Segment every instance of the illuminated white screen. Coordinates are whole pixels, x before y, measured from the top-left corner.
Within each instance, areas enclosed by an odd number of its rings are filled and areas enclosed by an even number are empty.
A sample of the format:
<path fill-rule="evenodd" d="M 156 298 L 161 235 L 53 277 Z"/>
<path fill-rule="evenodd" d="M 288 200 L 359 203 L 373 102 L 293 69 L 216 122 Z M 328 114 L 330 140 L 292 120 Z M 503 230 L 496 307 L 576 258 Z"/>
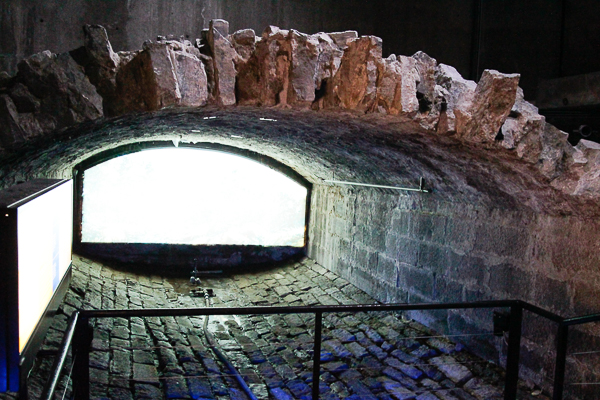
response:
<path fill-rule="evenodd" d="M 84 174 L 82 232 L 82 242 L 201 244 L 275 245 L 304 246 L 306 188 L 280 173 L 252 160 L 227 153 L 207 150 L 177 148 L 148 150 L 115 158 L 86 170 Z"/>
<path fill-rule="evenodd" d="M 56 288 L 64 276 L 71 262 L 72 226 L 72 181 L 69 181 L 17 208 L 18 259 L 19 343 L 19 353 L 23 350 L 44 311 L 48 305 Z"/>

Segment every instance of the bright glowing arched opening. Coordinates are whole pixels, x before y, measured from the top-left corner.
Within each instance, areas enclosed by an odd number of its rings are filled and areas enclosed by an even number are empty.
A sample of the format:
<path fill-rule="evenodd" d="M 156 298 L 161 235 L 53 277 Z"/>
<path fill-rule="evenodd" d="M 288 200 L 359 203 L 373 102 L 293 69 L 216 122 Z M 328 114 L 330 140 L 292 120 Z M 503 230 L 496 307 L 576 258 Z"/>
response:
<path fill-rule="evenodd" d="M 281 173 L 250 159 L 223 152 L 200 149 L 178 148 L 145 150 L 115 158 L 85 170 L 83 182 L 82 225 L 82 242 L 125 243 L 212 244 L 258 245 L 267 246 L 303 246 L 305 238 L 305 221 L 307 189 Z"/>

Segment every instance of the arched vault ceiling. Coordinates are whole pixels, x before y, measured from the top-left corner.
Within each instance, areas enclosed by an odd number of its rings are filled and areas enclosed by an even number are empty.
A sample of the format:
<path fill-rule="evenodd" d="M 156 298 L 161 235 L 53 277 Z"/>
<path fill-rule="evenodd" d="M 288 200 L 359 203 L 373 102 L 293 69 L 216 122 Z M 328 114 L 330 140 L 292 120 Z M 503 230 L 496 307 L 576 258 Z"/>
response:
<path fill-rule="evenodd" d="M 519 211 L 531 211 L 540 213 L 598 215 L 598 206 L 592 202 L 564 194 L 550 187 L 546 179 L 532 165 L 516 159 L 507 152 L 471 148 L 451 137 L 428 133 L 411 120 L 379 115 L 368 115 L 343 112 L 318 112 L 270 109 L 249 107 L 219 108 L 208 107 L 200 109 L 172 109 L 86 123 L 69 129 L 50 139 L 34 141 L 8 159 L 0 161 L 3 187 L 33 177 L 70 177 L 74 166 L 97 153 L 126 144 L 158 140 L 185 143 L 217 143 L 250 150 L 268 156 L 289 166 L 314 184 L 328 184 L 324 180 L 333 180 L 406 187 L 418 187 L 419 178 L 424 178 L 426 187 L 433 193 L 414 193 L 415 196 L 432 196 L 439 200 Z"/>

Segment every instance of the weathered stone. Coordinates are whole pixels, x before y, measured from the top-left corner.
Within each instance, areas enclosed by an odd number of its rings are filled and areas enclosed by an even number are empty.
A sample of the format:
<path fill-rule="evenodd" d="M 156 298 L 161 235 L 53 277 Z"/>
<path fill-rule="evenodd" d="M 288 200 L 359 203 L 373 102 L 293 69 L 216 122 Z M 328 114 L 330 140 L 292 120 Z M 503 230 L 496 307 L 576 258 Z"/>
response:
<path fill-rule="evenodd" d="M 479 378 L 474 378 L 465 383 L 464 388 L 468 390 L 474 394 L 479 398 L 488 400 L 498 400 L 504 398 L 502 393 L 498 389 L 483 381 Z"/>
<path fill-rule="evenodd" d="M 347 47 L 352 40 L 358 38 L 358 32 L 350 30 L 351 31 L 335 32 L 326 34 L 331 37 L 336 45 L 343 49 Z"/>
<path fill-rule="evenodd" d="M 179 376 L 169 376 L 164 379 L 164 388 L 165 394 L 167 399 L 184 399 L 190 398 L 189 391 L 186 382 L 184 378 Z"/>
<path fill-rule="evenodd" d="M 501 137 L 496 139 L 501 141 L 502 146 L 511 149 L 516 147 L 518 157 L 538 166 L 541 173 L 550 178 L 554 178 L 559 171 L 565 152 L 572 153 L 572 146 L 567 143 L 568 135 L 549 124 L 545 122 L 545 118 L 537 113 L 537 108 L 524 100 L 522 90 L 519 89 L 516 102 L 501 129 Z"/>
<path fill-rule="evenodd" d="M 82 69 L 67 52 L 58 55 L 45 51 L 20 61 L 18 76 L 32 94 L 41 100 L 41 105 L 40 109 L 42 113 L 50 114 L 52 118 L 56 119 L 56 128 L 61 128 L 88 120 L 93 120 L 103 116 L 102 99 L 84 73 Z"/>
<path fill-rule="evenodd" d="M 459 136 L 469 141 L 486 143 L 487 142 L 494 142 L 502 125 L 509 114 L 516 100 L 517 91 L 520 74 L 503 74 L 493 70 L 485 70 L 482 75 L 480 80 L 477 85 L 473 98 L 472 104 L 469 110 L 469 119 L 457 132 Z"/>
<path fill-rule="evenodd" d="M 134 363 L 133 366 L 133 380 L 137 382 L 144 383 L 154 384 L 159 385 L 158 372 L 155 366 L 153 365 Z"/>
<path fill-rule="evenodd" d="M 221 105 L 234 105 L 236 102 L 235 91 L 236 71 L 234 62 L 238 57 L 234 47 L 228 39 L 229 23 L 221 19 L 210 20 L 207 38 L 212 55 L 214 68 L 214 81 L 215 83 L 213 95 L 217 103 Z"/>
<path fill-rule="evenodd" d="M 436 85 L 435 78 L 435 72 L 437 64 L 437 60 L 431 57 L 422 51 L 419 51 L 410 57 L 416 60 L 415 66 L 419 75 L 419 82 L 417 86 L 417 91 L 419 98 L 420 111 L 423 113 L 429 111 L 434 101 L 434 90 Z"/>
<path fill-rule="evenodd" d="M 412 392 L 404 387 L 398 382 L 390 380 L 384 380 L 383 385 L 386 391 L 392 395 L 395 399 L 402 400 L 408 400 L 413 399 L 417 396 Z"/>
<path fill-rule="evenodd" d="M 336 43 L 334 38 L 329 34 L 319 33 L 311 36 L 318 41 L 317 45 L 318 53 L 315 75 L 315 100 L 316 101 L 315 108 L 319 109 L 323 108 L 323 99 L 327 92 L 328 85 L 331 85 L 331 80 L 337 72 L 341 64 L 341 60 L 344 54 L 340 44 Z M 350 35 L 353 40 L 358 35 Z M 343 47 L 347 47 L 345 40 Z"/>
<path fill-rule="evenodd" d="M 28 113 L 39 112 L 40 108 L 40 103 L 39 99 L 32 95 L 30 91 L 22 83 L 18 83 L 13 86 L 9 89 L 9 94 L 15 105 L 18 112 L 21 113 Z"/>
<path fill-rule="evenodd" d="M 19 114 L 13 101 L 8 95 L 0 95 L 0 142 L 3 148 L 9 149 L 21 144 L 24 140 L 25 135 L 20 126 Z"/>
<path fill-rule="evenodd" d="M 542 174 L 550 178 L 556 177 L 560 171 L 565 153 L 571 146 L 568 142 L 568 134 L 560 130 L 545 121 L 543 133 L 541 136 L 541 152 L 538 163 L 538 168 Z"/>
<path fill-rule="evenodd" d="M 291 30 L 289 36 L 291 62 L 289 84 L 291 87 L 284 85 L 284 89 L 288 90 L 286 104 L 297 104 L 301 106 L 310 106 L 315 99 L 315 73 L 317 69 L 319 54 L 319 40 L 314 36 L 309 36 L 301 33 L 295 30 Z"/>
<path fill-rule="evenodd" d="M 109 360 L 110 356 L 107 351 L 90 351 L 90 367 L 91 367 L 103 370 L 107 370 L 109 367 Z"/>
<path fill-rule="evenodd" d="M 8 72 L 4 71 L 0 71 L 0 88 L 6 88 L 12 86 L 15 77 L 10 75 Z"/>
<path fill-rule="evenodd" d="M 131 354 L 129 351 L 113 350 L 112 353 L 112 358 L 110 366 L 110 372 L 121 377 L 128 377 L 131 372 Z"/>
<path fill-rule="evenodd" d="M 121 58 L 118 54 L 114 52 L 108 38 L 105 28 L 99 25 L 84 25 L 83 29 L 84 35 L 84 43 L 86 54 L 86 59 L 84 63 L 86 74 L 104 100 L 104 107 L 107 115 L 112 115 L 111 105 L 116 89 L 116 78 L 117 69 L 121 63 Z"/>
<path fill-rule="evenodd" d="M 598 171 L 600 171 L 600 144 L 583 139 L 582 138 L 569 155 L 569 164 L 566 172 L 552 182 L 553 186 L 560 190 L 574 195 L 589 196 L 595 196 L 600 193 L 600 175 Z"/>
<path fill-rule="evenodd" d="M 382 43 L 380 38 L 373 36 L 366 36 L 350 41 L 342 59 L 340 67 L 332 80 L 331 89 L 328 88 L 327 98 L 325 102 L 327 106 L 338 106 L 345 109 L 361 111 L 373 111 L 377 101 L 377 85 L 378 71 L 381 67 Z"/>
<path fill-rule="evenodd" d="M 533 163 L 537 162 L 541 148 L 539 145 L 539 137 L 542 133 L 544 128 L 544 117 L 539 115 L 537 107 L 524 100 L 523 90 L 518 87 L 516 100 L 506 120 L 502 126 L 501 131 L 500 144 L 507 149 L 516 149 L 519 157 Z"/>
<path fill-rule="evenodd" d="M 457 362 L 457 360 L 452 357 L 448 356 L 441 356 L 434 358 L 430 359 L 429 362 L 434 365 L 443 373 L 454 382 L 461 384 L 466 382 L 474 376 L 469 369 L 463 365 Z"/>
<path fill-rule="evenodd" d="M 176 74 L 178 85 L 181 95 L 180 105 L 194 107 L 203 106 L 207 104 L 208 94 L 207 78 L 203 63 L 194 55 L 180 51 L 175 53 Z"/>
<path fill-rule="evenodd" d="M 137 383 L 134 385 L 135 389 L 135 399 L 157 399 L 162 398 L 162 393 L 159 388 L 152 385 L 146 384 Z"/>
<path fill-rule="evenodd" d="M 256 42 L 260 39 L 255 35 L 255 31 L 251 29 L 244 29 L 237 31 L 229 37 L 229 39 L 240 58 L 244 62 L 248 61 L 255 50 L 256 46 Z"/>
<path fill-rule="evenodd" d="M 175 68 L 173 64 L 174 56 L 173 49 L 167 44 L 161 43 L 145 42 L 143 51 L 138 54 L 129 62 L 119 69 L 116 78 L 117 85 L 115 102 L 113 106 L 116 114 L 144 111 L 153 111 L 165 107 L 179 104 L 181 98 Z"/>
<path fill-rule="evenodd" d="M 120 60 L 119 55 L 114 52 L 108 38 L 108 36 L 105 28 L 99 25 L 89 25 L 85 24 L 83 28 L 84 34 L 85 47 L 89 56 L 96 62 L 98 66 L 105 68 L 108 70 L 113 70 L 118 67 Z"/>
<path fill-rule="evenodd" d="M 382 72 L 379 77 L 377 87 L 377 94 L 379 111 L 394 115 L 402 113 L 416 113 L 420 107 L 417 98 L 417 85 L 419 78 L 415 59 L 410 57 L 392 55 L 383 61 Z"/>
<path fill-rule="evenodd" d="M 280 104 L 287 107 L 289 88 L 289 82 L 291 58 L 291 45 L 289 39 L 289 31 L 280 29 L 274 26 L 268 26 L 262 34 L 262 38 L 257 44 L 255 53 L 256 61 L 256 79 L 254 92 L 258 95 L 258 103 L 264 106 L 274 106 Z"/>
<path fill-rule="evenodd" d="M 119 56 L 120 63 L 120 67 L 121 66 L 125 65 L 134 59 L 142 50 L 136 50 L 132 51 L 120 51 L 116 54 Z"/>
<path fill-rule="evenodd" d="M 133 359 L 134 363 L 145 364 L 154 364 L 154 358 L 152 353 L 148 351 L 134 349 L 133 352 Z"/>
<path fill-rule="evenodd" d="M 454 133 L 462 128 L 466 123 L 470 115 L 469 110 L 471 106 L 477 84 L 473 81 L 467 80 L 462 77 L 455 68 L 444 64 L 438 64 L 435 69 L 435 75 L 436 89 L 442 93 L 443 97 L 439 106 L 439 120 L 436 129 L 438 133 Z M 443 91 L 438 88 L 443 88 Z"/>

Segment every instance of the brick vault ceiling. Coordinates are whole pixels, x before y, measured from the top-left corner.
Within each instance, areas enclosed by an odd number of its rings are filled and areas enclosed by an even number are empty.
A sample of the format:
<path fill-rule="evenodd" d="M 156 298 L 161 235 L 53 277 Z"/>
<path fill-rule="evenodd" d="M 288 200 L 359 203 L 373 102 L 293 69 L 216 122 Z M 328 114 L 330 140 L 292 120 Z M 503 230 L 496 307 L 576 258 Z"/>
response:
<path fill-rule="evenodd" d="M 251 150 L 286 164 L 314 184 L 326 184 L 325 179 L 417 188 L 420 177 L 433 192 L 422 196 L 433 196 L 438 200 L 500 208 L 556 214 L 598 215 L 598 205 L 565 195 L 550 187 L 547 181 L 533 166 L 502 153 L 473 148 L 450 137 L 428 134 L 412 120 L 341 112 L 321 112 L 284 110 L 247 107 L 227 108 L 207 108 L 198 109 L 173 109 L 86 123 L 66 130 L 54 137 L 33 142 L 1 163 L 1 185 L 7 186 L 17 181 L 39 177 L 70 177 L 73 167 L 84 160 L 102 151 L 128 144 L 151 141 L 173 141 L 179 143 L 216 143 Z"/>

